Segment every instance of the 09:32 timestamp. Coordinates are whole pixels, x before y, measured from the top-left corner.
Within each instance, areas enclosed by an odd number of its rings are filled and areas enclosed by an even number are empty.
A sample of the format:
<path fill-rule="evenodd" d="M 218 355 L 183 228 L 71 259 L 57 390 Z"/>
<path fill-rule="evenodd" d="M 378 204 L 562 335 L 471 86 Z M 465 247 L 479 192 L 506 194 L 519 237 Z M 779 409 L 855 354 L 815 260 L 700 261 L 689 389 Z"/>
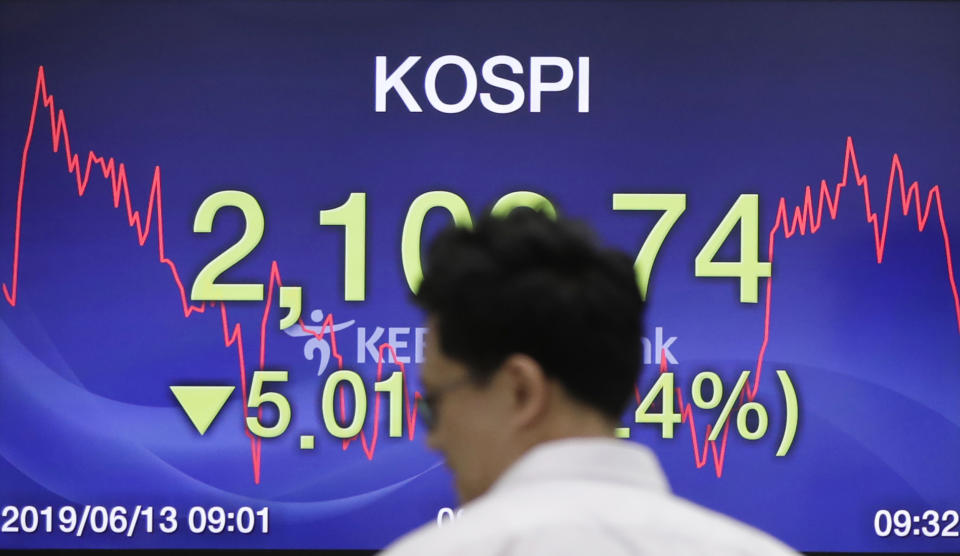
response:
<path fill-rule="evenodd" d="M 877 536 L 887 537 L 892 534 L 898 537 L 918 536 L 933 537 L 960 537 L 960 531 L 957 526 L 960 522 L 960 513 L 956 510 L 949 510 L 942 512 L 935 510 L 926 510 L 921 513 L 913 513 L 904 509 L 892 511 L 885 509 L 876 511 L 874 518 L 874 529 Z"/>

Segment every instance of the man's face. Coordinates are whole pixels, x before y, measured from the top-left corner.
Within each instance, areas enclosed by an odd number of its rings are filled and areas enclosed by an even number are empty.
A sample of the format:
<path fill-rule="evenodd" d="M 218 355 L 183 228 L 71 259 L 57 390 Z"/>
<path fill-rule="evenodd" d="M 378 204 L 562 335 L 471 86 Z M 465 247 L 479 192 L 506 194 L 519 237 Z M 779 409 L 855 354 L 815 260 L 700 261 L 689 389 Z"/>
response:
<path fill-rule="evenodd" d="M 485 384 L 480 385 L 471 380 L 466 365 L 445 355 L 441 350 L 439 334 L 431 318 L 428 322 L 429 332 L 426 338 L 425 357 L 421 372 L 424 395 L 431 398 L 434 424 L 428 435 L 428 445 L 444 454 L 447 464 L 454 476 L 461 503 L 465 503 L 485 492 L 502 470 L 501 465 L 506 449 L 506 426 L 509 408 L 500 392 L 497 377 Z"/>

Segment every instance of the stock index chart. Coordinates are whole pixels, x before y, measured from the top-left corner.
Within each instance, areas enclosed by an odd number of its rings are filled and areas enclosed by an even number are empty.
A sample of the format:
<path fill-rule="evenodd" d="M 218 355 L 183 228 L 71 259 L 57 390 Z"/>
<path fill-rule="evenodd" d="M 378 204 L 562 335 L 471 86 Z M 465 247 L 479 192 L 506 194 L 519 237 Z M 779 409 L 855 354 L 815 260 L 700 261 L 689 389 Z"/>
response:
<path fill-rule="evenodd" d="M 616 436 L 654 449 L 676 494 L 761 528 L 801 551 L 960 552 L 960 261 L 960 7 L 949 3 L 205 2 L 0 3 L 0 412 L 0 546 L 7 548 L 267 548 L 378 549 L 424 522 L 461 520 L 449 471 L 426 443 L 416 404 L 427 324 L 410 299 L 422 279 L 421 254 L 440 228 L 524 206 L 584 221 L 607 243 L 636 257 L 637 284 L 648 306 L 635 397 Z"/>

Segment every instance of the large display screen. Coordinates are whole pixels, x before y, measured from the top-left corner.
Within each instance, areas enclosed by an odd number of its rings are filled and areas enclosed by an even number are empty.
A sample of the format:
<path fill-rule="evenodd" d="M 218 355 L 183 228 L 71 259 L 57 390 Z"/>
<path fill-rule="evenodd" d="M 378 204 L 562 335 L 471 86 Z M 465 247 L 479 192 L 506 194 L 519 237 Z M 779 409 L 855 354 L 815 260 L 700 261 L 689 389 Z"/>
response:
<path fill-rule="evenodd" d="M 960 295 L 960 102 L 960 5 L 948 3 L 362 2 L 30 2 L 0 4 L 0 544 L 4 547 L 224 547 L 378 549 L 422 523 L 463 519 L 442 456 L 429 450 L 416 410 L 426 317 L 410 301 L 422 275 L 421 254 L 439 229 L 524 205 L 588 223 L 604 242 L 637 257 L 637 282 L 648 306 L 635 399 L 616 434 L 654 449 L 676 494 L 754 525 L 801 551 L 950 552 L 960 550 Z"/>

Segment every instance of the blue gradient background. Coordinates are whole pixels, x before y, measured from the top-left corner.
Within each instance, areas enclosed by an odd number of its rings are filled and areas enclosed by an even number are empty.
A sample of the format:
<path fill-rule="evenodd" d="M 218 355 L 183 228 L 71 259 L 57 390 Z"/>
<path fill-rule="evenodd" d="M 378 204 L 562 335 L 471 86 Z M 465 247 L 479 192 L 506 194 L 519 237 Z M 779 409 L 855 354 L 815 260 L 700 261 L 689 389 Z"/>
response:
<path fill-rule="evenodd" d="M 840 181 L 846 136 L 854 139 L 861 170 L 869 176 L 874 210 L 882 209 L 892 154 L 900 154 L 908 182 L 941 186 L 948 227 L 960 243 L 960 6 L 947 3 L 498 3 L 60 3 L 6 2 L 0 10 L 0 279 L 9 284 L 17 182 L 37 70 L 43 64 L 50 93 L 66 114 L 72 145 L 83 160 L 90 149 L 126 164 L 135 207 L 144 210 L 155 164 L 162 168 L 167 253 L 187 282 L 240 233 L 240 215 L 224 211 L 210 236 L 192 234 L 192 218 L 203 197 L 223 188 L 242 188 L 258 197 L 268 226 L 261 246 L 226 275 L 233 281 L 266 281 L 270 260 L 278 259 L 286 283 L 305 287 L 304 312 L 317 308 L 358 323 L 339 341 L 346 365 L 373 382 L 375 363 L 356 364 L 355 326 L 421 326 L 423 316 L 411 305 L 400 262 L 400 232 L 409 202 L 425 191 L 446 188 L 463 196 L 475 216 L 506 192 L 527 188 L 547 195 L 565 215 L 586 220 L 609 242 L 635 254 L 657 215 L 612 212 L 613 192 L 686 192 L 687 208 L 659 252 L 651 280 L 648 323 L 673 337 L 680 386 L 702 369 L 716 369 L 731 385 L 740 370 L 754 368 L 762 336 L 763 305 L 740 304 L 736 280 L 694 278 L 693 258 L 740 193 L 760 194 L 762 254 L 780 196 L 798 205 L 805 185 Z M 0 505 L 174 505 L 181 509 L 181 529 L 174 535 L 3 534 L 3 547 L 239 547 L 378 548 L 455 503 L 450 476 L 418 430 L 414 442 L 381 436 L 372 462 L 355 443 L 345 452 L 321 428 L 316 364 L 303 358 L 303 343 L 270 326 L 266 367 L 289 369 L 293 422 L 285 436 L 263 442 L 261 485 L 255 485 L 236 392 L 205 436 L 198 436 L 167 388 L 172 384 L 239 384 L 235 349 L 225 348 L 217 312 L 184 319 L 170 272 L 156 261 L 156 234 L 140 249 L 122 211 L 112 209 L 108 183 L 94 176 L 82 199 L 60 153 L 53 154 L 46 111 L 40 112 L 27 168 L 18 305 L 0 304 Z M 657 451 L 676 493 L 753 524 L 806 551 L 956 551 L 958 539 L 876 538 L 872 520 L 877 509 L 960 510 L 960 339 L 936 217 L 922 234 L 894 201 L 884 263 L 876 265 L 872 227 L 864 221 L 863 192 L 851 183 L 842 195 L 839 217 L 811 236 L 777 240 L 771 337 L 758 398 L 770 408 L 771 431 L 758 443 L 730 437 L 723 476 L 695 467 L 686 423 L 672 440 L 659 439 L 659 427 L 633 426 L 633 437 Z M 465 56 L 478 68 L 491 55 L 591 57 L 591 113 L 577 114 L 575 90 L 544 96 L 543 113 L 490 114 L 479 105 L 452 116 L 430 109 L 420 84 L 429 61 L 447 53 Z M 352 191 L 367 192 L 367 300 L 343 302 L 343 229 L 317 225 L 317 210 L 340 206 Z M 185 512 L 194 505 L 271 507 L 270 534 L 190 534 Z M 412 115 L 392 93 L 386 114 L 373 111 L 376 55 L 388 55 L 391 69 L 409 54 L 424 57 L 405 80 L 426 111 Z M 783 399 L 773 369 L 788 369 L 800 393 L 800 430 L 788 456 L 774 457 L 783 427 Z M 255 361 L 261 304 L 232 303 L 229 315 L 244 326 L 248 361 Z M 445 99 L 462 92 L 452 70 L 440 84 Z M 442 210 L 427 216 L 425 239 L 447 221 Z M 316 451 L 298 451 L 297 435 L 318 433 Z M 651 385 L 656 368 L 646 366 L 640 386 Z M 696 413 L 701 431 L 716 412 Z M 721 252 L 736 257 L 735 240 Z"/>

